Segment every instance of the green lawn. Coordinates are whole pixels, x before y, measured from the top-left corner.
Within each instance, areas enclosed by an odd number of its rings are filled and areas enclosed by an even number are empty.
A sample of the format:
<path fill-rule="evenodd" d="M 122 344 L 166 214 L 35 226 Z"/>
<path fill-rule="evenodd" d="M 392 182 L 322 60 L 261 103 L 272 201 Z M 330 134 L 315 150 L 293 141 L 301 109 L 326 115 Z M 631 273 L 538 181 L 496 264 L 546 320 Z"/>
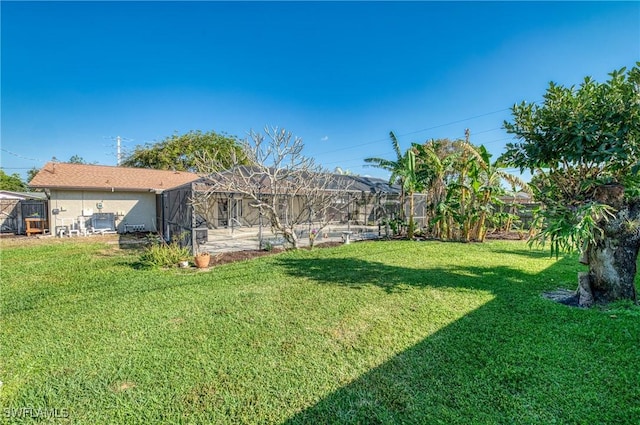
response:
<path fill-rule="evenodd" d="M 574 256 L 557 260 L 516 241 L 471 244 L 393 241 L 361 243 L 308 251 L 289 252 L 200 272 L 193 270 L 151 270 L 138 267 L 136 251 L 120 251 L 98 242 L 3 248 L 1 272 L 0 422 L 31 423 L 35 419 L 74 424 L 231 423 L 534 424 L 636 424 L 640 417 L 640 308 L 620 303 L 609 309 L 574 309 L 545 300 L 539 295 L 545 290 L 576 287 L 576 272 L 581 269 Z"/>

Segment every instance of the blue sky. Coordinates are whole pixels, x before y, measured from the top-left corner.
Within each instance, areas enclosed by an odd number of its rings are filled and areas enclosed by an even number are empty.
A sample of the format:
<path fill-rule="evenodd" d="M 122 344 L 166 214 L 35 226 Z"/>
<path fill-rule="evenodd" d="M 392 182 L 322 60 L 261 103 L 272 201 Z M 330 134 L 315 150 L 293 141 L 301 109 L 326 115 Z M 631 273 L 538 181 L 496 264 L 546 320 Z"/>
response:
<path fill-rule="evenodd" d="M 485 145 L 497 157 L 511 138 L 500 128 L 514 102 L 540 100 L 550 80 L 565 85 L 579 84 L 587 74 L 603 82 L 611 70 L 633 66 L 640 58 L 640 3 L 636 2 L 233 2 L 1 2 L 1 81 L 1 164 L 5 172 L 25 174 L 29 168 L 40 167 L 54 156 L 64 161 L 77 154 L 89 162 L 116 165 L 115 136 L 124 137 L 124 148 L 159 141 L 172 134 L 195 130 L 223 132 L 245 138 L 249 130 L 272 126 L 284 127 L 305 140 L 305 153 L 331 169 L 339 167 L 361 174 L 387 178 L 384 172 L 363 165 L 367 156 L 394 157 L 387 133 L 394 130 L 403 147 L 432 138 L 463 138 L 465 127 L 470 129 L 472 143 Z"/>

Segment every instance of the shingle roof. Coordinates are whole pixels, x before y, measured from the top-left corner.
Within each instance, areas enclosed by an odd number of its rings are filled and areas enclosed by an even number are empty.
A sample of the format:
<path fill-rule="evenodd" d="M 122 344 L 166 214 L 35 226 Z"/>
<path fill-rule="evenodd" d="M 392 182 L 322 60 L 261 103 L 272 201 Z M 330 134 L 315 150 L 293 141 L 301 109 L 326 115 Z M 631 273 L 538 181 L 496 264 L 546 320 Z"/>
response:
<path fill-rule="evenodd" d="M 28 185 L 34 188 L 96 189 L 103 190 L 130 190 L 134 191 L 165 190 L 197 180 L 199 177 L 196 173 L 123 167 L 49 162 L 39 171 Z"/>
<path fill-rule="evenodd" d="M 381 178 L 346 175 L 333 175 L 338 179 L 343 179 L 348 182 L 347 186 L 349 191 L 363 192 L 367 193 L 376 194 L 384 193 L 397 195 L 401 193 L 401 189 L 399 185 L 395 184 L 393 185 L 389 185 L 387 180 L 379 179 Z"/>
<path fill-rule="evenodd" d="M 349 192 L 376 194 L 399 195 L 401 192 L 401 188 L 398 184 L 389 185 L 387 180 L 373 177 L 333 174 L 316 174 L 315 178 L 322 180 L 328 177 L 330 182 L 323 181 L 318 183 L 327 189 L 342 190 Z M 231 183 L 227 186 L 234 187 L 234 185 L 243 186 L 248 183 L 253 187 L 263 186 L 268 184 L 269 179 L 265 178 L 266 172 L 258 167 L 243 166 L 239 166 L 232 169 L 223 171 L 220 175 L 214 175 L 198 180 L 195 188 L 198 190 L 207 190 L 207 187 L 214 186 L 221 177 L 228 180 L 224 183 Z M 239 175 L 243 175 L 247 178 L 235 178 Z M 309 178 L 314 178 L 313 174 L 309 173 Z M 273 170 L 269 172 L 273 175 Z"/>

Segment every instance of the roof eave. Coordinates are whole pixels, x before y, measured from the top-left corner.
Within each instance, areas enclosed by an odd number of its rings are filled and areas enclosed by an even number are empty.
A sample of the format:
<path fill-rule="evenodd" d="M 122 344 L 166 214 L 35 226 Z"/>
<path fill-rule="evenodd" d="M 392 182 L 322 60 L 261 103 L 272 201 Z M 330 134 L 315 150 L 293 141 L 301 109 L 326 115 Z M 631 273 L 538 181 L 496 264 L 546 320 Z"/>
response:
<path fill-rule="evenodd" d="M 122 191 L 139 192 L 160 191 L 164 191 L 170 188 L 164 188 L 160 189 L 147 187 L 128 187 L 94 186 L 70 186 L 48 185 L 30 185 L 28 186 L 35 189 L 66 190 L 84 190 L 107 191 Z"/>

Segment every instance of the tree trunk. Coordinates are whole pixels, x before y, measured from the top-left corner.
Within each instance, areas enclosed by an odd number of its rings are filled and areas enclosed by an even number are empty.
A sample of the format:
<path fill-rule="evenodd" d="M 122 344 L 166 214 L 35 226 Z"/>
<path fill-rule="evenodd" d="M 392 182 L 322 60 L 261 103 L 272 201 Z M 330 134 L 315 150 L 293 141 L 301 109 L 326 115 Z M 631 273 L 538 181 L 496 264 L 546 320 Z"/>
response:
<path fill-rule="evenodd" d="M 587 307 L 590 302 L 608 302 L 623 299 L 627 299 L 637 302 L 637 296 L 634 282 L 636 273 L 636 264 L 638 253 L 638 243 L 632 243 L 628 240 L 609 238 L 588 247 L 587 258 L 589 265 L 589 271 L 585 276 L 589 280 L 581 285 L 587 289 L 586 282 L 591 293 L 590 297 L 580 298 L 580 304 Z"/>
<path fill-rule="evenodd" d="M 271 226 L 272 230 L 278 231 L 282 232 L 284 239 L 291 245 L 293 249 L 298 249 L 298 239 L 294 229 L 290 229 L 283 225 L 278 216 L 275 209 L 269 207 L 268 213 L 270 217 Z"/>
<path fill-rule="evenodd" d="M 612 198 L 611 190 L 619 191 L 620 186 L 609 186 L 602 190 L 607 192 L 597 200 L 612 206 L 618 210 L 615 217 L 599 223 L 604 233 L 596 235 L 595 242 L 588 244 L 581 262 L 589 265 L 589 271 L 580 275 L 578 292 L 580 305 L 586 307 L 590 306 L 594 303 L 605 303 L 625 299 L 637 302 L 637 293 L 634 281 L 637 267 L 637 260 L 640 247 L 640 199 L 626 205 L 622 199 L 622 192 Z"/>
<path fill-rule="evenodd" d="M 410 192 L 409 195 L 410 200 L 409 213 L 408 233 L 407 235 L 408 239 L 413 239 L 414 235 L 415 228 L 414 217 L 414 209 L 415 209 L 413 192 Z"/>
<path fill-rule="evenodd" d="M 481 242 L 485 241 L 486 230 L 485 226 L 487 214 L 487 209 L 489 208 L 491 197 L 491 190 L 484 193 L 481 205 L 482 211 L 481 209 L 480 217 L 476 226 L 476 231 L 475 240 Z"/>
<path fill-rule="evenodd" d="M 295 230 L 291 229 L 284 229 L 283 232 L 284 239 L 291 244 L 292 248 L 296 250 L 299 248 L 297 234 L 296 236 Z"/>

